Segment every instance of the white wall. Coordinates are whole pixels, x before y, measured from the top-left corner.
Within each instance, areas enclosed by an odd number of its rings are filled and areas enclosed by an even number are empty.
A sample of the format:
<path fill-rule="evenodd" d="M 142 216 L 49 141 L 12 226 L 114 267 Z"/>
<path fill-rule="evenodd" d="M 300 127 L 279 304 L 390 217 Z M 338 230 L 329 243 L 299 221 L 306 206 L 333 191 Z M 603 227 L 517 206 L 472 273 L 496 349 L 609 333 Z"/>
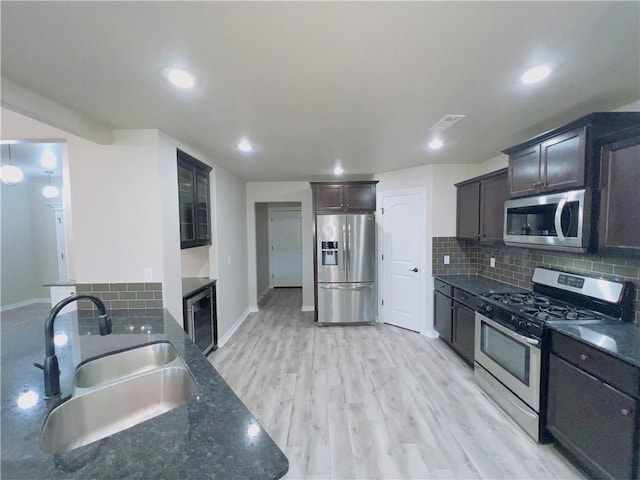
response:
<path fill-rule="evenodd" d="M 246 186 L 245 182 L 221 168 L 216 168 L 214 173 L 215 185 L 215 218 L 216 229 L 215 242 L 217 253 L 217 269 L 218 321 L 219 337 L 225 334 L 234 323 L 248 312 L 247 292 L 248 288 L 247 268 L 248 264 L 247 257 L 248 239 L 252 237 L 247 231 L 247 215 Z"/>
<path fill-rule="evenodd" d="M 162 211 L 158 162 L 158 130 L 114 130 L 114 145 L 89 145 L 81 151 L 69 149 L 70 189 L 74 220 L 73 228 L 75 241 L 76 265 L 75 279 L 80 283 L 102 282 L 107 283 L 161 281 L 164 276 L 163 267 L 161 215 Z M 144 276 L 146 269 L 151 269 L 152 278 Z"/>
<path fill-rule="evenodd" d="M 255 210 L 256 254 L 256 276 L 258 299 L 269 289 L 270 285 L 269 252 L 269 229 L 268 204 L 264 203 L 255 203 Z"/>
<path fill-rule="evenodd" d="M 29 205 L 29 192 L 28 179 L 15 186 L 8 186 L 2 183 L 0 187 L 1 199 L 2 230 L 1 249 L 1 287 L 0 300 L 3 307 L 29 301 L 37 296 L 32 278 L 34 269 L 31 227 L 31 217 Z"/>
<path fill-rule="evenodd" d="M 257 302 L 258 294 L 256 272 L 257 272 L 256 253 L 255 208 L 255 203 L 284 202 L 300 202 L 301 206 L 302 226 L 302 252 L 303 256 L 302 267 L 303 284 L 302 289 L 302 303 L 304 309 L 314 309 L 313 276 L 313 217 L 311 188 L 308 182 L 248 182 L 246 190 L 247 238 L 247 249 L 248 263 L 247 267 L 248 283 L 248 301 L 251 309 L 257 309 Z"/>
<path fill-rule="evenodd" d="M 181 250 L 181 261 L 182 277 L 210 277 L 211 271 L 209 257 L 210 246 L 200 246 Z"/>

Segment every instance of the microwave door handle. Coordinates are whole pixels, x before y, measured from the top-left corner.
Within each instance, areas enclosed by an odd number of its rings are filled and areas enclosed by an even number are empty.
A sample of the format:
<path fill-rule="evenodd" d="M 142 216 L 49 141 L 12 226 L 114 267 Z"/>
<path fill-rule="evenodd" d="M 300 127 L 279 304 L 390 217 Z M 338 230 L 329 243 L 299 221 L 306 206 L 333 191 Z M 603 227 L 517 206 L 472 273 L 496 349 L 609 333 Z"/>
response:
<path fill-rule="evenodd" d="M 567 198 L 562 198 L 559 202 L 555 212 L 554 225 L 555 223 L 556 234 L 559 239 L 564 240 L 565 238 L 564 232 L 562 230 L 561 217 L 567 202 Z"/>

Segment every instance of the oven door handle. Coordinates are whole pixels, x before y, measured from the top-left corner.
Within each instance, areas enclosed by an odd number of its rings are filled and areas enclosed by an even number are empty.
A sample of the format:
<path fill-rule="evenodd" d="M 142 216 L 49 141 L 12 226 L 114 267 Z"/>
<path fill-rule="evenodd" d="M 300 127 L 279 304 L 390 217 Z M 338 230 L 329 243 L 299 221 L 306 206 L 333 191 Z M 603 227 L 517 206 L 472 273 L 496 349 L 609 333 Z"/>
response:
<path fill-rule="evenodd" d="M 536 346 L 540 344 L 539 340 L 524 336 L 514 332 L 510 332 L 514 337 L 528 344 Z"/>

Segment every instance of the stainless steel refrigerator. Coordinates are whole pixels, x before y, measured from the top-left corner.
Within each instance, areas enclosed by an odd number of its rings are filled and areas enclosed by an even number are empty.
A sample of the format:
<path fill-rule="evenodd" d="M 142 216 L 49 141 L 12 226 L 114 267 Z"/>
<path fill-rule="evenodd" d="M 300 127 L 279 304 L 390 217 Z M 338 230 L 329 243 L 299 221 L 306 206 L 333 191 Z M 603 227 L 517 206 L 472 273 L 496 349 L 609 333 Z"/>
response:
<path fill-rule="evenodd" d="M 318 321 L 320 325 L 355 323 L 369 323 L 376 320 L 376 226 L 374 214 L 347 214 L 343 215 L 316 215 L 316 276 Z"/>

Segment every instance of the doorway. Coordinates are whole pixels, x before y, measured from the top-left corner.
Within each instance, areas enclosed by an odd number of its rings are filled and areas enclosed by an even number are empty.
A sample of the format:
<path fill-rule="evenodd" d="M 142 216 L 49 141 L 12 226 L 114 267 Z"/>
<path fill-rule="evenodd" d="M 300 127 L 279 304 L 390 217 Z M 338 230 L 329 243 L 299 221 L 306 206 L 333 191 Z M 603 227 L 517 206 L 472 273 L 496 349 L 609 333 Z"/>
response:
<path fill-rule="evenodd" d="M 22 170 L 22 179 L 16 182 L 5 179 L 0 183 L 1 193 L 2 278 L 1 301 L 0 309 L 4 311 L 36 303 L 50 303 L 50 289 L 44 285 L 68 280 L 67 242 L 65 232 L 65 214 L 63 206 L 63 175 L 66 158 L 66 144 L 54 142 L 32 142 L 3 140 L 1 146 L 2 173 L 6 171 L 4 167 L 12 165 Z"/>
<path fill-rule="evenodd" d="M 302 287 L 302 252 L 301 229 L 301 207 L 269 206 L 269 266 L 271 287 Z"/>
<path fill-rule="evenodd" d="M 255 202 L 256 261 L 256 281 L 258 301 L 273 287 L 302 287 L 302 219 L 301 215 L 302 207 L 301 202 Z"/>
<path fill-rule="evenodd" d="M 426 256 L 425 233 L 426 222 L 425 213 L 425 189 L 413 189 L 398 191 L 382 192 L 380 196 L 382 208 L 382 240 L 380 244 L 382 263 L 382 291 L 381 318 L 383 322 L 418 332 L 420 332 L 421 319 L 424 318 L 426 305 L 425 288 Z"/>

